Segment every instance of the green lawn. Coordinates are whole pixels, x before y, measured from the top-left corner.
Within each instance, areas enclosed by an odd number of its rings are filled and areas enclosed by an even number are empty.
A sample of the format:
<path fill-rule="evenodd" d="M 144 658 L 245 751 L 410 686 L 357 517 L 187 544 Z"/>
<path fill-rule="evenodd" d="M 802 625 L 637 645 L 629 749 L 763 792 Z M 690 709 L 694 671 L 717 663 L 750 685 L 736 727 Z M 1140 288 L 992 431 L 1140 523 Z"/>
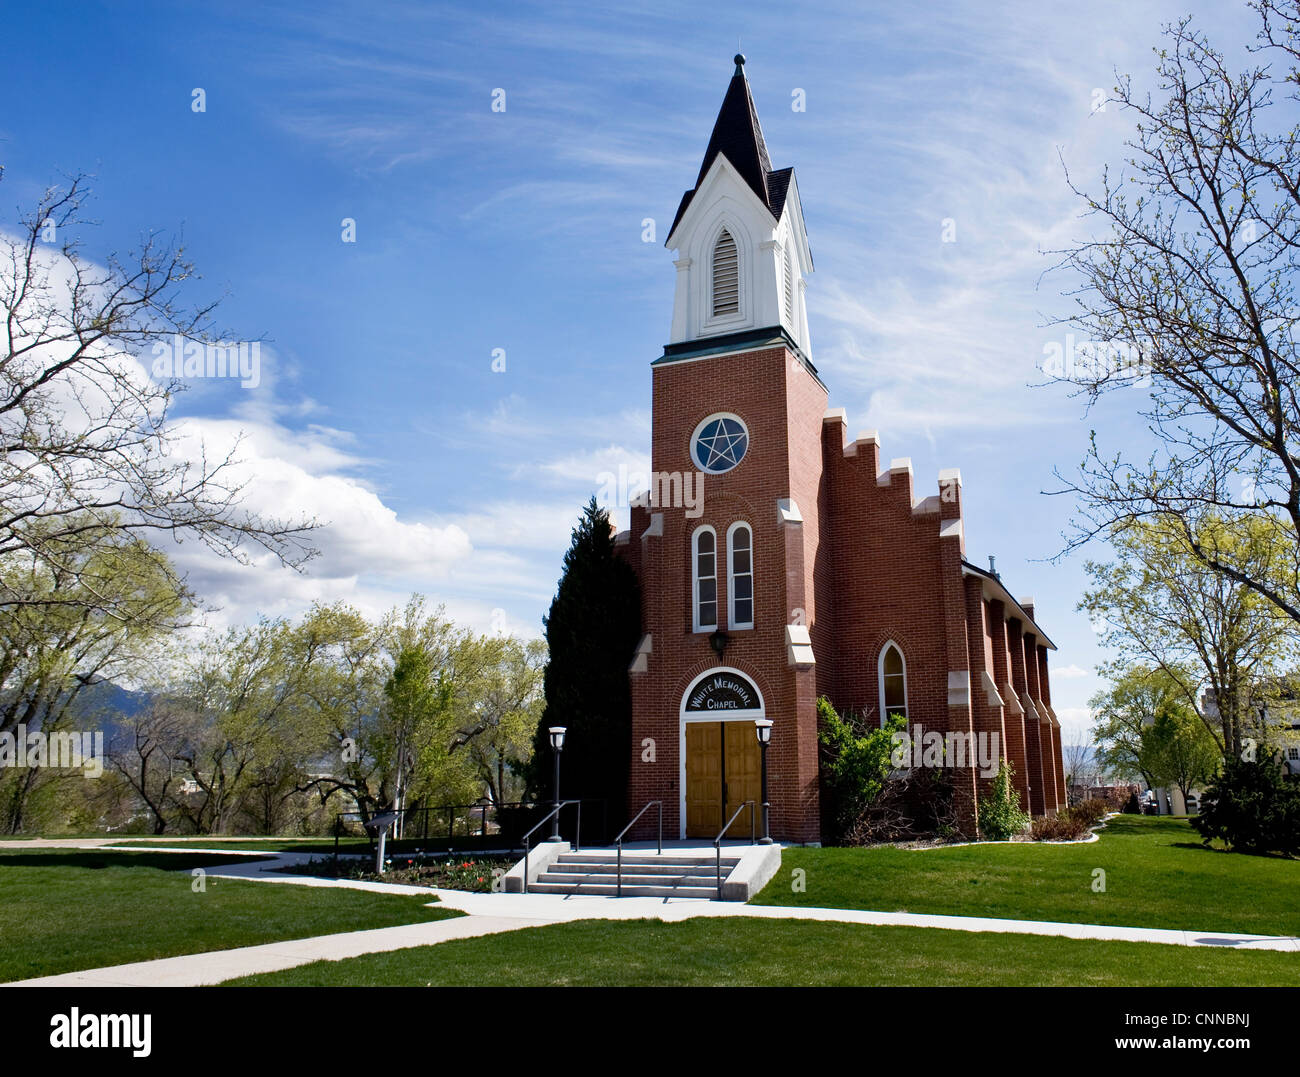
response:
<path fill-rule="evenodd" d="M 190 869 L 262 858 L 116 851 L 14 850 L 0 850 L 0 982 L 123 963 L 361 929 L 420 922 L 461 915 L 455 911 L 424 907 L 433 896 L 380 894 L 339 888 L 206 878 L 206 893 L 193 892 Z"/>
<path fill-rule="evenodd" d="M 1119 816 L 1101 830 L 1098 843 L 1055 845 L 1036 843 L 989 844 L 917 851 L 895 849 L 793 848 L 784 850 L 780 872 L 752 901 L 759 904 L 899 911 L 1263 934 L 1300 935 L 1300 861 L 1228 853 L 1201 848 L 1199 835 L 1183 819 Z M 1094 870 L 1105 871 L 1105 892 L 1093 892 Z M 795 869 L 804 871 L 804 892 L 793 891 Z"/>
<path fill-rule="evenodd" d="M 285 971 L 228 981 L 243 986 L 686 986 L 941 986 L 945 985 L 1034 986 L 1194 986 L 1217 985 L 1270 986 L 1300 984 L 1300 955 L 1275 952 L 1237 952 L 1140 943 L 1083 941 L 1030 936 L 792 921 L 699 918 L 678 923 L 652 921 L 580 921 L 331 962 L 318 962 Z"/>

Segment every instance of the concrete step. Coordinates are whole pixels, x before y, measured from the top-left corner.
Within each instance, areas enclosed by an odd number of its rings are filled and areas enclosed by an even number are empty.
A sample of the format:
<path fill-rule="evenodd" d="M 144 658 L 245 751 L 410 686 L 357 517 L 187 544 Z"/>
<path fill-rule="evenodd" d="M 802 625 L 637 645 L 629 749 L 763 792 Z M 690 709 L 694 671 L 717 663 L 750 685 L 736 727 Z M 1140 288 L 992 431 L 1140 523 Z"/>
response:
<path fill-rule="evenodd" d="M 660 862 L 634 861 L 625 858 L 622 867 L 623 874 L 635 873 L 671 876 L 675 875 L 699 873 L 714 873 L 716 869 L 715 863 L 711 861 L 692 864 L 665 864 Z M 549 867 L 552 871 L 561 868 L 577 872 L 605 875 L 618 873 L 618 866 L 616 862 L 602 863 L 576 862 L 561 860 Z M 735 864 L 723 861 L 722 870 L 724 877 L 734 868 Z"/>
<path fill-rule="evenodd" d="M 707 855 L 701 856 L 663 855 L 624 852 L 623 863 L 654 864 L 691 867 L 706 864 L 713 865 L 716 861 L 716 857 Z M 598 852 L 566 853 L 560 855 L 558 862 L 577 864 L 616 864 L 618 859 L 616 853 L 602 851 Z M 737 856 L 725 855 L 720 858 L 724 866 L 734 866 L 740 862 L 741 858 Z"/>
<path fill-rule="evenodd" d="M 626 897 L 672 897 L 711 900 L 717 897 L 716 885 L 700 886 L 630 885 L 625 882 L 622 888 L 622 895 Z M 544 881 L 547 876 L 543 876 L 538 882 L 529 883 L 529 893 L 571 894 L 613 896 L 618 889 L 614 882 L 551 883 Z"/>
<path fill-rule="evenodd" d="M 632 873 L 625 871 L 622 876 L 622 883 L 625 888 L 630 885 L 665 886 L 669 887 L 692 886 L 716 886 L 717 882 L 716 874 L 663 875 Z M 618 877 L 614 875 L 592 875 L 580 873 L 557 872 L 552 869 L 539 876 L 539 881 L 550 883 L 576 885 L 600 885 L 617 884 Z"/>

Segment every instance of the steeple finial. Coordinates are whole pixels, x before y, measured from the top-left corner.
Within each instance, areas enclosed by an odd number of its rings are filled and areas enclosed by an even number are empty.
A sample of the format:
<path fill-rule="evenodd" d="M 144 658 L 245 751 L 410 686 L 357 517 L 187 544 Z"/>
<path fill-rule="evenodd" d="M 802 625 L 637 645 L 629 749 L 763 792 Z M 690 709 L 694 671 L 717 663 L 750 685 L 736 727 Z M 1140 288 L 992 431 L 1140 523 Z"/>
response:
<path fill-rule="evenodd" d="M 743 67 L 746 61 L 745 56 L 739 52 L 734 56 L 735 70 L 733 76 L 743 76 Z"/>

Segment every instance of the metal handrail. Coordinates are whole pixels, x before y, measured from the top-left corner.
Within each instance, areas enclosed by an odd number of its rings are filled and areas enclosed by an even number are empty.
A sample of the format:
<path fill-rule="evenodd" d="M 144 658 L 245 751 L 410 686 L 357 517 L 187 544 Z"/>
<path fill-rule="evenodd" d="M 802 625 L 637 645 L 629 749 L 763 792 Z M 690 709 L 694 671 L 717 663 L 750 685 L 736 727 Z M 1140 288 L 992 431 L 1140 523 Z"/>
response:
<path fill-rule="evenodd" d="M 751 822 L 751 845 L 755 844 L 756 837 L 755 822 L 755 802 L 751 800 L 740 804 L 714 840 L 718 901 L 722 899 L 721 850 L 721 840 L 738 816 L 747 806 L 750 810 Z"/>
<path fill-rule="evenodd" d="M 522 890 L 523 894 L 528 894 L 528 861 L 530 853 L 530 840 L 533 833 L 554 816 L 564 807 L 573 804 L 577 804 L 577 827 L 574 846 L 575 851 L 580 851 L 581 821 L 581 799 L 572 799 L 559 802 L 532 828 L 523 836 L 524 854 L 524 868 L 522 884 Z"/>
<path fill-rule="evenodd" d="M 455 840 L 455 827 L 465 824 L 465 838 L 487 839 L 489 813 L 496 816 L 499 822 L 501 812 L 506 809 L 539 809 L 552 806 L 554 802 L 548 799 L 542 802 L 532 801 L 493 801 L 456 804 L 430 804 L 404 809 L 391 809 L 403 818 L 402 830 L 413 829 L 403 834 L 406 840 L 420 841 L 438 837 L 430 831 L 431 817 L 445 814 L 448 849 L 452 848 Z M 366 821 L 380 809 L 340 811 L 335 812 L 335 826 L 341 831 L 351 821 Z M 607 802 L 601 798 L 585 798 L 589 804 L 601 803 L 603 820 L 607 817 Z M 510 849 L 521 848 L 517 836 L 510 836 Z M 477 835 L 471 833 L 472 816 L 478 818 Z M 602 824 L 602 833 L 608 829 Z M 416 820 L 422 820 L 417 827 Z"/>
<path fill-rule="evenodd" d="M 622 841 L 624 836 L 651 806 L 658 806 L 658 826 L 657 853 L 662 856 L 662 836 L 663 804 L 661 800 L 655 800 L 647 803 L 617 836 L 615 840 L 617 851 L 617 864 L 616 897 L 621 897 L 621 871 Z"/>

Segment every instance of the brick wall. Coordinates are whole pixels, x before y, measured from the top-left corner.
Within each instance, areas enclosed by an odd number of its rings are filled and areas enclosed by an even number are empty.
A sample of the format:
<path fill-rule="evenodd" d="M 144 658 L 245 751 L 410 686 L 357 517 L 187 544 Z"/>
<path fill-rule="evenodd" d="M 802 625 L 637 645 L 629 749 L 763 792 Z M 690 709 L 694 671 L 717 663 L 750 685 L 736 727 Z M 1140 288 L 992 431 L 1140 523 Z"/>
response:
<path fill-rule="evenodd" d="M 696 677 L 717 665 L 738 669 L 754 682 L 775 725 L 768 759 L 772 833 L 781 840 L 818 841 L 821 832 L 815 699 L 825 693 L 839 709 L 869 712 L 879 721 L 878 655 L 891 639 L 905 656 L 909 723 L 914 731 L 998 733 L 1024 804 L 1037 815 L 1056 802 L 1063 784 L 1058 737 L 1018 713 L 1021 693 L 1048 703 L 1046 652 L 998 602 L 985 600 L 979 579 L 962 574 L 961 487 L 930 488 L 918 499 L 909 470 L 889 471 L 874 437 L 849 443 L 843 418 L 826 415 L 827 390 L 785 346 L 656 365 L 653 369 L 652 471 L 691 473 L 690 438 L 700 421 L 717 412 L 736 413 L 751 433 L 746 457 L 730 473 L 704 477 L 703 515 L 690 519 L 682 506 L 634 507 L 630 534 L 619 548 L 637 570 L 642 585 L 644 630 L 653 637 L 646 672 L 632 674 L 634 750 L 627 806 L 634 812 L 651 799 L 665 800 L 665 831 L 679 833 L 681 788 L 680 712 L 683 695 Z M 706 523 L 717 533 L 719 624 L 731 638 L 719 662 L 706 633 L 692 631 L 691 533 Z M 736 631 L 727 624 L 726 532 L 736 520 L 750 524 L 753 536 L 755 628 Z M 963 828 L 973 833 L 977 800 L 992 784 L 977 774 L 974 761 L 953 775 Z M 802 619 L 808 626 L 816 658 L 815 668 L 795 671 L 786 660 L 785 627 Z M 1017 694 L 1017 705 L 990 705 L 981 674 L 987 671 L 1003 694 L 1009 681 Z M 969 699 L 949 699 L 949 672 L 969 677 Z M 781 522 L 776 502 L 788 498 L 797 506 L 803 522 Z"/>

